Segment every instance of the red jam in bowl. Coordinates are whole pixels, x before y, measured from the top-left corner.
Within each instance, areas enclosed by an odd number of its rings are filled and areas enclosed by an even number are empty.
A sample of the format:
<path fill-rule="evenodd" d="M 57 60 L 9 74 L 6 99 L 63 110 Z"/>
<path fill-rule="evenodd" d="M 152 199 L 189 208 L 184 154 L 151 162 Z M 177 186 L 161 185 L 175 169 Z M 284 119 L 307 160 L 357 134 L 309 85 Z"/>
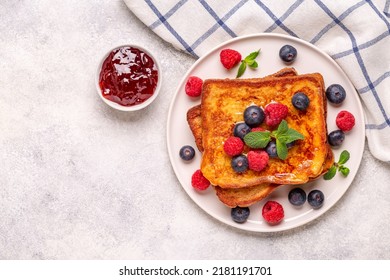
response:
<path fill-rule="evenodd" d="M 99 84 L 103 97 L 109 100 L 124 106 L 131 106 L 143 103 L 153 95 L 157 86 L 158 80 L 158 71 L 157 66 L 153 59 L 146 53 L 144 51 L 134 47 L 129 46 L 125 46 L 112 50 L 103 62 L 99 77 Z"/>

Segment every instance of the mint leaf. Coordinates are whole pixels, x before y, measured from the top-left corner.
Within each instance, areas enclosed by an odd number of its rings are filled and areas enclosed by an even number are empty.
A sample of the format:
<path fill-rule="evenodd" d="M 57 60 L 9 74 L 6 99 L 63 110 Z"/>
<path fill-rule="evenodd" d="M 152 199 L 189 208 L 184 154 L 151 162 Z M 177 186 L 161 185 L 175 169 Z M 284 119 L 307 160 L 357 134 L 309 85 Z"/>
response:
<path fill-rule="evenodd" d="M 338 164 L 342 164 L 346 163 L 349 159 L 350 157 L 350 153 L 346 150 L 344 150 L 340 155 L 340 157 L 338 163 Z"/>
<path fill-rule="evenodd" d="M 280 159 L 285 160 L 287 157 L 288 153 L 288 149 L 286 143 L 277 138 L 276 141 L 276 146 L 277 154 Z"/>
<path fill-rule="evenodd" d="M 246 57 L 245 58 L 244 60 L 249 64 L 249 62 L 255 60 L 259 54 L 260 52 L 260 48 L 259 50 L 251 53 Z"/>
<path fill-rule="evenodd" d="M 251 53 L 242 60 L 237 73 L 236 78 L 237 78 L 241 77 L 244 73 L 248 65 L 251 68 L 256 68 L 258 67 L 258 63 L 255 60 L 259 54 L 260 52 L 260 50 L 256 51 Z"/>
<path fill-rule="evenodd" d="M 288 127 L 287 122 L 284 120 L 282 120 L 282 121 L 279 125 L 276 131 L 273 132 L 273 136 L 286 144 L 287 144 L 299 139 L 304 139 L 304 136 L 300 133 L 297 131 L 293 129 Z"/>
<path fill-rule="evenodd" d="M 276 135 L 281 135 L 287 133 L 289 128 L 288 127 L 287 121 L 286 120 L 282 120 L 277 129 Z"/>
<path fill-rule="evenodd" d="M 246 63 L 245 61 L 242 61 L 239 67 L 238 72 L 236 78 L 237 78 L 241 77 L 244 73 L 246 69 L 247 64 Z"/>
<path fill-rule="evenodd" d="M 271 141 L 270 132 L 266 131 L 262 132 L 258 131 L 255 132 L 249 132 L 249 133 L 245 135 L 244 140 L 245 144 L 249 146 L 250 148 L 257 149 L 266 147 L 269 142 Z"/>
<path fill-rule="evenodd" d="M 347 177 L 350 171 L 349 168 L 342 166 L 340 166 L 339 169 L 340 173 L 345 177 Z"/>
<path fill-rule="evenodd" d="M 328 171 L 328 172 L 324 174 L 323 178 L 326 180 L 328 180 L 332 179 L 335 175 L 337 171 L 337 168 L 334 164 Z"/>
<path fill-rule="evenodd" d="M 287 133 L 286 142 L 286 143 L 290 143 L 296 140 L 300 139 L 304 139 L 304 136 L 302 134 L 295 130 L 291 128 L 289 128 Z"/>
<path fill-rule="evenodd" d="M 258 67 L 258 63 L 255 61 L 250 61 L 252 62 L 248 62 L 248 66 L 252 68 L 257 68 Z"/>
<path fill-rule="evenodd" d="M 329 180 L 333 178 L 335 175 L 338 170 L 344 177 L 347 177 L 349 175 L 350 171 L 350 169 L 342 164 L 346 163 L 349 159 L 350 157 L 350 153 L 346 150 L 344 150 L 340 155 L 339 160 L 336 164 L 336 161 L 333 165 L 324 176 L 325 181 L 326 180 Z"/>

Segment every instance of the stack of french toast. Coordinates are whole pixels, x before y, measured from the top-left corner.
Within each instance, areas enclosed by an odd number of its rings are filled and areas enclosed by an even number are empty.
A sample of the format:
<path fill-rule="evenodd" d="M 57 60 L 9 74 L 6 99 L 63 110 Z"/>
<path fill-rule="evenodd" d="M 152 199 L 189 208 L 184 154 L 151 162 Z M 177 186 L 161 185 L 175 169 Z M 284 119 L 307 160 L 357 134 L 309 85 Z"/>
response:
<path fill-rule="evenodd" d="M 195 139 L 196 146 L 202 154 L 200 171 L 208 179 L 215 190 L 219 200 L 229 207 L 244 207 L 252 205 L 266 197 L 277 188 L 287 185 L 295 185 L 304 184 L 318 178 L 330 168 L 334 162 L 333 153 L 327 142 L 327 128 L 326 124 L 327 104 L 325 94 L 323 77 L 320 73 L 304 74 L 298 74 L 294 68 L 285 68 L 274 74 L 263 78 L 239 79 L 209 79 L 204 81 L 202 90 L 201 103 L 189 109 L 187 113 L 187 120 Z M 260 171 L 247 170 L 243 173 L 236 173 L 231 166 L 231 158 L 224 151 L 223 147 L 224 141 L 232 135 L 235 124 L 243 121 L 243 111 L 252 104 L 264 108 L 274 101 L 288 106 L 288 114 L 285 119 L 289 126 L 302 134 L 304 138 L 298 141 L 290 148 L 286 159 L 270 158 L 266 168 Z M 297 92 L 302 92 L 309 97 L 310 105 L 305 111 L 297 110 L 291 102 L 292 96 Z M 272 130 L 265 124 L 261 124 L 262 128 L 266 130 Z M 249 151 L 247 147 L 244 153 Z"/>

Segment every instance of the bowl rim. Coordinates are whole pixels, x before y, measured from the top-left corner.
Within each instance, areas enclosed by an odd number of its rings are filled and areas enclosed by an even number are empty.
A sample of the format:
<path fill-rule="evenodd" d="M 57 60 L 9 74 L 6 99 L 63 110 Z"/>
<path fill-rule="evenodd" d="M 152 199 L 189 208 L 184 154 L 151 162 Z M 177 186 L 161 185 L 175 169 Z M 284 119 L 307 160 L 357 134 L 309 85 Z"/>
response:
<path fill-rule="evenodd" d="M 95 77 L 95 84 L 97 91 L 97 93 L 102 101 L 106 104 L 115 109 L 121 111 L 125 111 L 127 112 L 140 110 L 150 105 L 157 97 L 160 91 L 161 86 L 162 82 L 162 77 L 161 66 L 158 60 L 154 54 L 147 48 L 137 44 L 131 43 L 123 44 L 111 48 L 107 51 L 104 54 L 99 60 L 99 61 Z M 108 56 L 111 52 L 122 47 L 131 47 L 136 48 L 144 52 L 150 56 L 153 60 L 156 65 L 158 73 L 158 79 L 156 87 L 151 97 L 139 104 L 130 106 L 125 106 L 115 102 L 107 99 L 103 96 L 102 91 L 99 84 L 101 68 L 104 61 Z"/>

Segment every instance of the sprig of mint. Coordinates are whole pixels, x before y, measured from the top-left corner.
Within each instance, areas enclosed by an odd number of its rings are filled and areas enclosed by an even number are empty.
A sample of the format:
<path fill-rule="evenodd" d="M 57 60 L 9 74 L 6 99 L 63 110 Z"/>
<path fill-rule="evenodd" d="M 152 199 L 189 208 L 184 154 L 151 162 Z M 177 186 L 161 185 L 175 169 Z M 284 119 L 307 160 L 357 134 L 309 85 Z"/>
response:
<path fill-rule="evenodd" d="M 277 129 L 271 132 L 269 131 L 262 131 L 250 132 L 244 136 L 244 140 L 245 144 L 251 148 L 256 149 L 265 148 L 272 139 L 272 138 L 276 139 L 276 148 L 278 157 L 283 160 L 287 158 L 288 152 L 287 144 L 299 139 L 304 139 L 303 135 L 297 131 L 289 127 L 286 121 L 282 120 Z"/>
<path fill-rule="evenodd" d="M 251 53 L 242 60 L 238 70 L 236 78 L 237 78 L 241 77 L 244 73 L 247 67 L 247 66 L 251 68 L 256 68 L 258 67 L 258 63 L 255 60 L 259 54 L 260 52 L 260 48 L 259 50 Z"/>
<path fill-rule="evenodd" d="M 329 180 L 333 178 L 336 174 L 338 170 L 344 177 L 347 177 L 350 171 L 348 167 L 344 166 L 344 164 L 348 161 L 350 157 L 350 153 L 346 150 L 343 150 L 341 154 L 340 155 L 338 162 L 334 162 L 334 163 L 327 173 L 325 173 L 323 177 L 325 180 Z"/>

